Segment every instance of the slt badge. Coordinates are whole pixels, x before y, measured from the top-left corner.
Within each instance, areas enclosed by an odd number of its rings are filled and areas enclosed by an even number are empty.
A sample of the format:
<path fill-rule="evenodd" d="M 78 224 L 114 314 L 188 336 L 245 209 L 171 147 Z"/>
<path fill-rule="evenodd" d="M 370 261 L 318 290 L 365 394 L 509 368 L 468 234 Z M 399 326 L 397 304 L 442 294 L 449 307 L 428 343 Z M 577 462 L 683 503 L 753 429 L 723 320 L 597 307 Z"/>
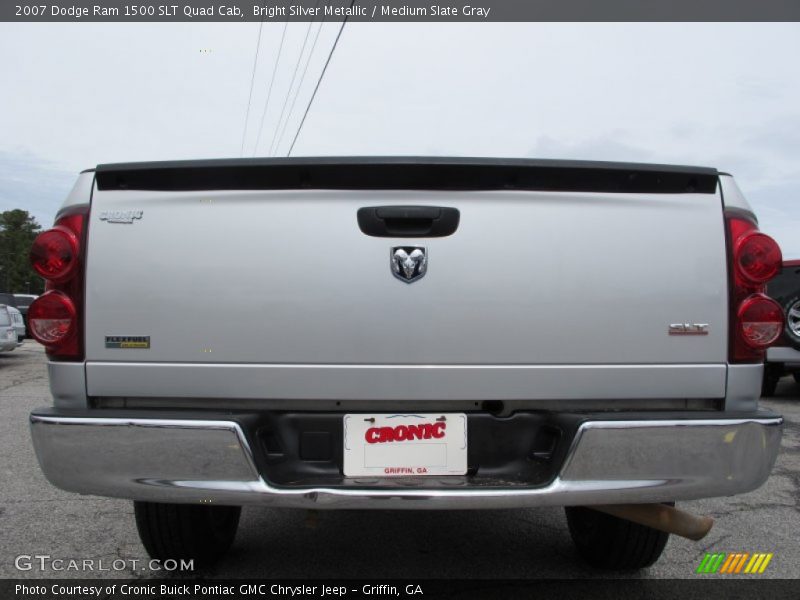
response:
<path fill-rule="evenodd" d="M 417 246 L 406 246 L 402 247 L 392 247 L 390 257 L 391 270 L 395 277 L 406 283 L 411 283 L 423 277 L 427 270 L 427 255 L 426 248 Z"/>

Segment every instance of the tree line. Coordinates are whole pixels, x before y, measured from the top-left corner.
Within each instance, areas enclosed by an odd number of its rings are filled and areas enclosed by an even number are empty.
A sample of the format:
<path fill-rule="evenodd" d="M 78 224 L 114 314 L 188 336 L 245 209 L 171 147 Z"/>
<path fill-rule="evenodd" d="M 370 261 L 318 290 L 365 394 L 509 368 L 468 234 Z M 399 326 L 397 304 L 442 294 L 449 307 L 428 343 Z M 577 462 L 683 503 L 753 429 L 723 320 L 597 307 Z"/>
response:
<path fill-rule="evenodd" d="M 29 261 L 29 252 L 34 239 L 42 229 L 34 217 L 24 210 L 20 209 L 8 210 L 0 213 L 0 291 L 12 293 L 20 293 L 41 294 L 44 290 L 44 281 L 31 267 Z"/>

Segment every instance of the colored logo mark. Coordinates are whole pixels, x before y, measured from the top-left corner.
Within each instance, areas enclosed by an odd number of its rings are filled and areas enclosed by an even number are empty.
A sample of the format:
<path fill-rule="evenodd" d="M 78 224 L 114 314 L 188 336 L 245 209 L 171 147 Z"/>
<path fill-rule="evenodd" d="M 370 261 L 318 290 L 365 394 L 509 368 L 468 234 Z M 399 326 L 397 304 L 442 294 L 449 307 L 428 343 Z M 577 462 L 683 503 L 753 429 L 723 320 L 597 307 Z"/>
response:
<path fill-rule="evenodd" d="M 696 571 L 699 574 L 759 574 L 764 572 L 773 557 L 773 553 L 706 553 Z"/>

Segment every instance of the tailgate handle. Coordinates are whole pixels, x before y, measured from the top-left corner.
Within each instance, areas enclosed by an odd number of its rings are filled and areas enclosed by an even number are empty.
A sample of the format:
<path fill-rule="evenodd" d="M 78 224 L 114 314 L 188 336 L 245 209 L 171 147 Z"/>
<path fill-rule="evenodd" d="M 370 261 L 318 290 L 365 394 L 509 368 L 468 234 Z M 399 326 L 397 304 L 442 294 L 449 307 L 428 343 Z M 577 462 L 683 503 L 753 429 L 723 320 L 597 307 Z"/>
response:
<path fill-rule="evenodd" d="M 358 210 L 357 217 L 359 227 L 364 234 L 376 237 L 441 237 L 448 236 L 455 232 L 459 224 L 460 216 L 458 209 L 447 207 L 417 206 L 381 206 L 379 207 L 363 207 Z"/>

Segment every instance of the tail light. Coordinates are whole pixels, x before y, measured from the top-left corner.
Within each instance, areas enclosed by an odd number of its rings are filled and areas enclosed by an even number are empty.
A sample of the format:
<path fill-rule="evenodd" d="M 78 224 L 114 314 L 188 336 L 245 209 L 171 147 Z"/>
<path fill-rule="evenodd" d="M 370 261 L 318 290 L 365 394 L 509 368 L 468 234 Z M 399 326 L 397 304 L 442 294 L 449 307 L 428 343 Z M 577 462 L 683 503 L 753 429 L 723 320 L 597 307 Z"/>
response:
<path fill-rule="evenodd" d="M 729 256 L 732 267 L 730 277 L 730 363 L 761 362 L 764 358 L 765 349 L 779 338 L 784 325 L 784 315 L 781 306 L 765 294 L 767 282 L 780 272 L 783 259 L 778 244 L 770 237 L 760 232 L 754 220 L 746 214 L 738 213 L 726 214 Z"/>
<path fill-rule="evenodd" d="M 782 308 L 778 303 L 765 295 L 759 293 L 747 297 L 740 305 L 737 314 L 738 323 L 740 329 L 739 333 L 746 344 L 755 349 L 764 349 L 776 341 L 780 334 L 784 325 L 784 317 Z"/>
<path fill-rule="evenodd" d="M 73 273 L 77 264 L 79 248 L 77 237 L 70 229 L 62 226 L 57 226 L 37 236 L 30 251 L 30 261 L 35 271 L 45 279 L 54 282 L 60 282 L 67 281 Z"/>
<path fill-rule="evenodd" d="M 32 336 L 46 347 L 48 355 L 55 359 L 82 360 L 84 352 L 82 330 L 85 267 L 83 259 L 85 253 L 88 207 L 76 207 L 61 214 L 54 227 L 38 235 L 33 244 L 30 253 L 30 260 L 33 267 L 46 281 L 46 292 L 31 303 L 28 309 L 28 322 Z"/>
<path fill-rule="evenodd" d="M 782 258 L 780 248 L 774 240 L 763 233 L 752 232 L 744 235 L 737 241 L 734 252 L 737 270 L 742 277 L 753 284 L 763 284 L 773 278 L 781 270 Z"/>
<path fill-rule="evenodd" d="M 46 293 L 29 307 L 28 316 L 32 335 L 41 343 L 50 346 L 61 344 L 73 334 L 77 325 L 76 320 L 77 312 L 74 304 L 68 296 L 61 292 L 53 290 Z"/>

